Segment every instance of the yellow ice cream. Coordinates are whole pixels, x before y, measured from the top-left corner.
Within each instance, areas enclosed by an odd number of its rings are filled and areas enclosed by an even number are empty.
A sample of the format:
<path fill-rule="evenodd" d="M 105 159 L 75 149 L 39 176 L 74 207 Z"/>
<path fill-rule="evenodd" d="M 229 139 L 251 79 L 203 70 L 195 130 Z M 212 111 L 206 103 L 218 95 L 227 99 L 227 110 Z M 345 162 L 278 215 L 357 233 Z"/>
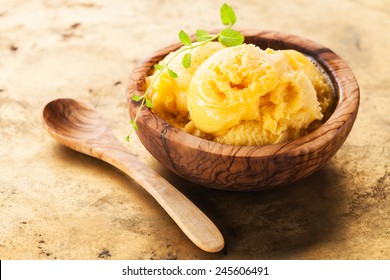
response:
<path fill-rule="evenodd" d="M 170 123 L 178 127 L 184 126 L 188 121 L 187 93 L 190 82 L 195 72 L 202 63 L 212 54 L 220 50 L 225 48 L 221 43 L 215 42 L 210 42 L 200 47 L 195 48 L 191 51 L 192 57 L 192 62 L 190 67 L 186 69 L 182 65 L 182 59 L 185 53 L 185 52 L 177 54 L 181 49 L 171 53 L 162 60 L 161 63 L 163 65 L 170 61 L 173 56 L 177 55 L 174 60 L 169 63 L 169 67 L 178 74 L 178 78 L 172 78 L 165 69 L 153 84 L 151 93 L 149 97 L 152 101 L 153 105 L 153 111 L 158 115 Z M 153 75 L 147 78 L 146 82 L 147 86 L 157 76 L 159 71 L 156 71 Z"/>
<path fill-rule="evenodd" d="M 306 56 L 294 50 L 276 51 L 270 49 L 262 50 L 255 46 L 245 44 L 234 47 L 226 48 L 216 43 L 206 49 L 207 44 L 198 51 L 203 54 L 191 70 L 184 70 L 182 81 L 176 81 L 170 77 L 160 80 L 153 89 L 152 98 L 154 105 L 153 110 L 159 115 L 185 131 L 194 135 L 218 142 L 233 145 L 263 145 L 284 142 L 298 138 L 306 134 L 317 125 L 331 106 L 333 101 L 333 90 L 329 83 L 320 72 Z M 198 55 L 193 52 L 193 60 Z M 176 63 L 181 64 L 181 58 Z"/>

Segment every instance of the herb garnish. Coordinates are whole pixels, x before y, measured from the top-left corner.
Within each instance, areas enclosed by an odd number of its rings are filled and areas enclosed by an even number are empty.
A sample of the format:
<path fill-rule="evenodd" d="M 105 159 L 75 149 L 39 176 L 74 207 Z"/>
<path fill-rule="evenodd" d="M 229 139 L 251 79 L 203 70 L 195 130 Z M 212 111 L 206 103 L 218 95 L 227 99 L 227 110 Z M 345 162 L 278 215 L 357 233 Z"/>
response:
<path fill-rule="evenodd" d="M 168 74 L 173 78 L 177 78 L 178 74 L 168 66 L 180 53 L 186 52 L 182 59 L 182 66 L 187 69 L 191 66 L 192 57 L 191 50 L 203 46 L 209 42 L 217 40 L 225 46 L 230 47 L 239 45 L 244 42 L 244 37 L 240 32 L 233 29 L 233 27 L 236 22 L 236 16 L 234 11 L 231 6 L 230 6 L 225 3 L 220 7 L 220 17 L 222 24 L 227 26 L 217 34 L 211 34 L 204 30 L 200 29 L 195 31 L 195 37 L 197 44 L 194 45 L 190 37 L 185 31 L 181 30 L 178 34 L 179 40 L 184 46 L 170 58 L 167 62 L 163 64 L 160 62 L 154 65 L 154 68 L 159 72 L 152 80 L 142 96 L 139 96 L 135 94 L 132 95 L 132 100 L 141 103 L 134 119 L 130 120 L 130 124 L 133 128 L 129 134 L 125 137 L 125 141 L 129 141 L 132 130 L 138 130 L 137 120 L 141 111 L 144 106 L 151 108 L 153 107 L 152 101 L 148 97 L 149 92 L 156 81 L 164 71 L 166 69 Z"/>

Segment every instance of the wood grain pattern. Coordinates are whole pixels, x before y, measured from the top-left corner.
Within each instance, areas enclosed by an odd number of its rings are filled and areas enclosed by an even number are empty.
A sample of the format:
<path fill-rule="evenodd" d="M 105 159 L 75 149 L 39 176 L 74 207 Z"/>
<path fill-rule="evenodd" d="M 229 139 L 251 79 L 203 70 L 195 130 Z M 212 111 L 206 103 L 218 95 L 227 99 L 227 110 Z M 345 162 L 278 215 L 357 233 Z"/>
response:
<path fill-rule="evenodd" d="M 106 123 L 100 117 L 96 111 L 90 106 L 84 103 L 70 99 L 57 99 L 47 104 L 43 112 L 43 116 L 44 124 L 50 135 L 54 137 L 57 141 L 70 148 L 102 160 L 116 167 L 131 177 L 148 191 L 166 211 L 173 219 L 194 244 L 205 251 L 210 252 L 219 252 L 224 246 L 224 240 L 220 232 L 210 219 L 196 206 L 174 187 L 154 171 L 128 152 L 115 137 Z"/>
<path fill-rule="evenodd" d="M 241 191 L 262 190 L 292 183 L 305 177 L 316 171 L 335 154 L 344 142 L 353 126 L 358 110 L 360 97 L 358 84 L 351 70 L 345 62 L 331 50 L 315 42 L 297 36 L 271 31 L 246 30 L 242 32 L 245 37 L 245 42 L 254 44 L 264 49 L 268 47 L 275 49 L 294 49 L 312 57 L 323 67 L 330 77 L 334 85 L 337 97 L 336 107 L 332 115 L 320 128 L 309 134 L 296 140 L 287 143 L 262 146 L 235 146 L 221 144 L 202 139 L 186 133 L 170 125 L 146 108 L 142 110 L 138 123 L 139 129 L 137 133 L 141 141 L 150 153 L 165 166 L 176 174 L 193 182 L 209 187 L 227 190 Z M 129 114 L 133 118 L 139 107 L 138 103 L 131 100 L 132 93 L 142 95 L 144 91 L 144 80 L 155 64 L 168 54 L 181 46 L 178 42 L 157 51 L 138 65 L 131 73 L 127 90 L 127 95 Z"/>

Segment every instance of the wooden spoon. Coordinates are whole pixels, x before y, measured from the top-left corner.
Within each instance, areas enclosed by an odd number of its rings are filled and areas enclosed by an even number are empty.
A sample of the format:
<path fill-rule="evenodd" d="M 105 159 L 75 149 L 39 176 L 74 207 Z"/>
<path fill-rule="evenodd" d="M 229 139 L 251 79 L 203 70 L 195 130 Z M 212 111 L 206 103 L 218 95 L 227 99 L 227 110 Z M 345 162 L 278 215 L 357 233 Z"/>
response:
<path fill-rule="evenodd" d="M 151 194 L 172 218 L 193 243 L 203 250 L 209 252 L 219 252 L 224 246 L 224 240 L 222 235 L 218 229 L 208 217 L 187 198 L 168 182 L 149 167 L 144 164 L 134 156 L 130 154 L 114 135 L 108 125 L 104 122 L 96 111 L 89 105 L 85 103 L 71 99 L 57 99 L 47 104 L 43 111 L 43 119 L 44 125 L 50 135 L 63 145 L 80 152 L 102 160 L 116 167 L 131 177 Z"/>

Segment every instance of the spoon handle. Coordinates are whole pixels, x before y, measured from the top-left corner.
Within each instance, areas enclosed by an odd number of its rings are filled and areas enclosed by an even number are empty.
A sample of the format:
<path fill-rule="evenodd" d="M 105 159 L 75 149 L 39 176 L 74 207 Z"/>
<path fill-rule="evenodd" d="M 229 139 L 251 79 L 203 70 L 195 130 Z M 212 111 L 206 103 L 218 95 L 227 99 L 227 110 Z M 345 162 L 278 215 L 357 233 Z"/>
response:
<path fill-rule="evenodd" d="M 219 252 L 224 246 L 224 240 L 222 235 L 215 225 L 198 207 L 155 171 L 143 163 L 137 158 L 125 150 L 124 146 L 112 147 L 105 146 L 103 147 L 95 147 L 96 156 L 116 167 L 131 177 L 156 199 L 156 200 L 171 217 L 193 243 L 206 252 Z"/>

